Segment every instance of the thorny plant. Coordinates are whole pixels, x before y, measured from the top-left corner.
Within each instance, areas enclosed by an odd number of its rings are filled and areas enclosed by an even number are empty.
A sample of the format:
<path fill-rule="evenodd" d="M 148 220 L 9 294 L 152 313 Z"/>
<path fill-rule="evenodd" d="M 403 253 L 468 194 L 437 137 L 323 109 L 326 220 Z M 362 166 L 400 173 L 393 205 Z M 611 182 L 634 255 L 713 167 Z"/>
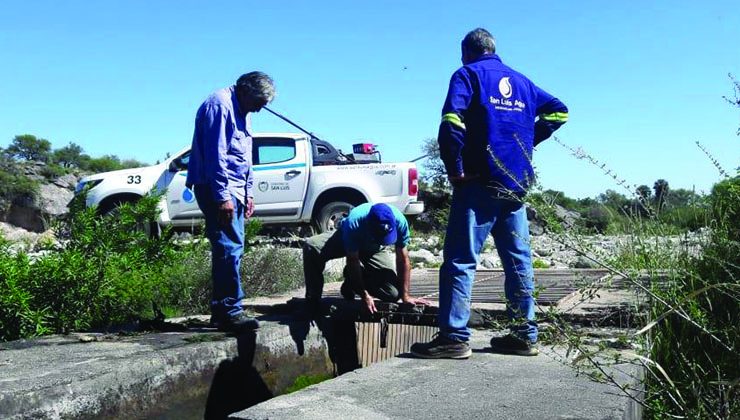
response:
<path fill-rule="evenodd" d="M 665 250 L 658 242 L 652 243 L 646 232 L 636 229 L 631 238 L 633 249 L 629 253 L 641 257 L 609 259 L 596 254 L 582 239 L 559 228 L 557 221 L 550 221 L 545 229 L 558 242 L 606 270 L 610 274 L 596 281 L 587 282 L 579 291 L 580 298 L 570 307 L 559 309 L 538 307 L 555 331 L 554 336 L 567 346 L 566 353 L 552 352 L 555 358 L 595 380 L 613 385 L 629 398 L 646 408 L 647 414 L 656 417 L 689 418 L 698 415 L 721 419 L 737 414 L 738 404 L 729 402 L 737 397 L 740 379 L 721 377 L 728 370 L 726 366 L 738 365 L 737 337 L 732 337 L 712 322 L 712 296 L 719 294 L 730 303 L 729 313 L 737 312 L 740 290 L 737 277 L 738 265 L 730 261 L 714 261 L 726 275 L 723 281 L 701 279 L 702 272 L 696 270 L 696 260 L 687 250 Z M 601 290 L 608 286 L 614 278 L 624 280 L 634 290 L 647 299 L 652 320 L 639 330 L 619 338 L 623 348 L 631 348 L 635 351 L 614 351 L 602 343 L 595 348 L 565 318 L 570 311 L 598 297 Z M 568 150 L 577 158 L 591 163 L 634 195 L 636 188 L 583 150 L 572 148 L 555 137 L 556 142 Z M 725 359 L 718 362 L 707 352 L 701 360 L 693 354 L 684 352 L 680 347 L 684 344 L 691 350 L 701 351 L 694 342 L 683 343 L 700 336 L 704 346 L 712 347 L 715 355 Z M 500 171 L 522 189 L 531 184 L 528 178 L 523 186 L 489 147 L 487 151 Z M 718 232 L 704 246 L 711 249 L 713 242 L 721 241 L 722 226 L 714 226 Z M 674 352 L 680 361 L 665 369 L 658 360 L 671 361 Z M 716 160 L 697 142 L 725 178 L 729 178 Z M 546 201 L 534 205 L 547 214 L 552 214 L 552 209 L 540 209 L 553 204 Z M 531 165 L 531 158 L 520 140 L 516 140 Z M 680 324 L 684 335 L 674 334 L 671 330 Z M 507 198 L 524 202 L 517 194 L 510 192 Z M 712 372 L 719 377 L 714 381 L 707 381 L 706 376 Z M 656 265 L 652 261 L 666 259 L 672 263 Z M 640 369 L 625 369 L 629 364 L 637 365 Z M 700 301 L 708 303 L 709 310 L 704 310 Z M 687 376 L 684 372 L 686 365 L 691 373 Z M 704 259 L 712 259 L 712 255 L 705 254 Z M 682 379 L 673 380 L 671 374 Z"/>

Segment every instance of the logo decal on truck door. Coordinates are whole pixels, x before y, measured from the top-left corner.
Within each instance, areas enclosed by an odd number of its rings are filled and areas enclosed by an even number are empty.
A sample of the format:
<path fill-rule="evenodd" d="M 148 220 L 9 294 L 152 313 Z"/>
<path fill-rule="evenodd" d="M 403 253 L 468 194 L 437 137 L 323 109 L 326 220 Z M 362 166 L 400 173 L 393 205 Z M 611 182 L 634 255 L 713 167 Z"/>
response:
<path fill-rule="evenodd" d="M 187 203 L 191 203 L 195 201 L 195 197 L 193 191 L 190 189 L 186 187 L 183 191 L 182 195 L 182 199 Z"/>

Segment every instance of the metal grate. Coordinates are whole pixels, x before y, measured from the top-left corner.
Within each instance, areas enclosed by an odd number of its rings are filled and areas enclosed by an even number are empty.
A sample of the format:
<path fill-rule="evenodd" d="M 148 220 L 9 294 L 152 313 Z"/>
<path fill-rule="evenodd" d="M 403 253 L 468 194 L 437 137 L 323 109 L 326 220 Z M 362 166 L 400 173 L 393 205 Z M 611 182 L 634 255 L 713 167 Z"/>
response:
<path fill-rule="evenodd" d="M 374 363 L 385 360 L 410 351 L 412 343 L 430 341 L 438 329 L 433 326 L 398 324 L 388 324 L 380 322 L 355 322 L 357 342 L 357 350 L 360 367 L 366 367 Z M 387 334 L 381 334 L 383 327 L 387 327 Z"/>
<path fill-rule="evenodd" d="M 604 270 L 544 270 L 535 272 L 535 286 L 538 293 L 537 302 L 541 305 L 554 305 L 560 300 L 578 289 L 580 285 L 604 277 L 606 273 Z M 500 270 L 477 270 L 473 286 L 471 299 L 472 303 L 505 303 L 504 280 L 504 273 Z M 414 270 L 411 285 L 411 294 L 415 296 L 426 297 L 432 300 L 436 300 L 438 295 L 438 282 L 439 274 L 437 270 Z M 325 293 L 327 297 L 340 297 L 339 290 Z"/>

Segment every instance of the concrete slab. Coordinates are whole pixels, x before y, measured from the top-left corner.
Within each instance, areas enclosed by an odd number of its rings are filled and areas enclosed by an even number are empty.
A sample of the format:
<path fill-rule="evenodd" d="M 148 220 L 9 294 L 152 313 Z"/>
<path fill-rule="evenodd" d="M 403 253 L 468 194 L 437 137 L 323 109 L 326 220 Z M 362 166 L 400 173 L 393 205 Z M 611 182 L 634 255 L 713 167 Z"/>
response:
<path fill-rule="evenodd" d="M 545 354 L 535 357 L 522 357 L 493 354 L 486 351 L 490 334 L 476 331 L 471 342 L 475 353 L 469 360 L 426 360 L 400 356 L 310 387 L 293 394 L 280 396 L 235 414 L 230 418 L 247 419 L 332 419 L 336 418 L 369 419 L 556 419 L 612 419 L 635 418 L 629 399 L 612 386 L 593 382 Z"/>
<path fill-rule="evenodd" d="M 219 418 L 281 393 L 301 375 L 334 375 L 334 370 L 325 338 L 317 328 L 287 320 L 263 322 L 262 328 L 255 334 L 228 335 L 210 330 L 125 336 L 94 334 L 75 334 L 12 342 L 0 344 L 0 419 L 51 418 L 151 418 L 194 419 L 208 417 Z"/>

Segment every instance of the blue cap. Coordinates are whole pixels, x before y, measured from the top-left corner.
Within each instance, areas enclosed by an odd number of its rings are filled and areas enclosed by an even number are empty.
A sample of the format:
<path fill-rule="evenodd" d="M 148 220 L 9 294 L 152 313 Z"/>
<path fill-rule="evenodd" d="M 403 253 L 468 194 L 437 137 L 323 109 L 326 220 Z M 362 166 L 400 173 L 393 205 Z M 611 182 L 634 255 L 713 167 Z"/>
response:
<path fill-rule="evenodd" d="M 380 203 L 372 206 L 367 217 L 370 226 L 370 232 L 376 242 L 382 245 L 389 245 L 394 244 L 397 240 L 396 218 L 392 210 L 387 204 Z"/>

